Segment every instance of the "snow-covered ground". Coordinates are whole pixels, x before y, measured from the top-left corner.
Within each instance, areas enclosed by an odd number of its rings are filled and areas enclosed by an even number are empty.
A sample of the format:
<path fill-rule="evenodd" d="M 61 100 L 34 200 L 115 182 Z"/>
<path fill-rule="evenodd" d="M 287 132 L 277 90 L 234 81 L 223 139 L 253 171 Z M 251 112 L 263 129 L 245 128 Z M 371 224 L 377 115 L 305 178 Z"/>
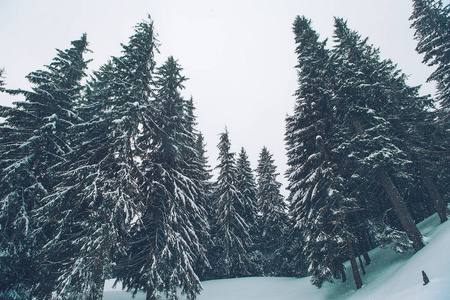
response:
<path fill-rule="evenodd" d="M 390 300 L 404 299 L 413 300 L 450 300 L 450 221 L 440 225 L 439 218 L 434 215 L 419 224 L 426 246 L 416 254 L 411 253 L 399 254 L 390 249 L 374 249 L 369 253 L 372 260 L 371 264 L 365 267 L 368 275 L 363 276 L 364 286 L 356 292 L 350 267 L 346 265 L 348 279 L 346 283 L 337 282 L 332 284 L 326 283 L 323 288 L 319 289 L 311 285 L 308 278 L 259 278 L 255 277 L 236 279 L 216 280 L 201 282 L 204 289 L 197 299 L 202 300 L 294 300 L 311 299 L 342 300 L 347 299 L 356 300 L 375 299 Z M 131 294 L 112 288 L 112 280 L 106 283 L 104 300 L 121 300 L 132 299 Z M 430 280 L 430 284 L 423 286 L 422 269 L 426 272 Z M 137 300 L 145 299 L 145 295 L 141 293 L 136 296 Z"/>

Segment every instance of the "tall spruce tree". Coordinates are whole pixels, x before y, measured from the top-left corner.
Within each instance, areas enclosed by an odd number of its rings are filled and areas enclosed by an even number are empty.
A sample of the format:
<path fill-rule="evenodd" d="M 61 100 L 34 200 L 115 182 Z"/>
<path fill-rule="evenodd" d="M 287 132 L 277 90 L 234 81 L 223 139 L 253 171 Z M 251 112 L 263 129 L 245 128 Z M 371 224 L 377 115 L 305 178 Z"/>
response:
<path fill-rule="evenodd" d="M 445 108 L 450 108 L 450 25 L 450 5 L 444 6 L 442 0 L 413 0 L 413 11 L 410 20 L 413 21 L 411 27 L 415 29 L 415 38 L 418 42 L 416 49 L 419 54 L 424 54 L 423 62 L 430 66 L 437 66 L 428 79 L 428 81 L 436 81 L 438 90 L 439 99 Z"/>
<path fill-rule="evenodd" d="M 4 76 L 4 69 L 2 69 L 4 68 L 0 69 L 0 92 L 4 92 L 5 90 L 4 85 L 5 87 Z"/>
<path fill-rule="evenodd" d="M 424 246 L 421 234 L 417 228 L 411 214 L 396 185 L 410 185 L 412 176 L 408 170 L 411 160 L 405 140 L 406 130 L 402 130 L 406 120 L 401 118 L 400 113 L 412 118 L 412 112 L 417 112 L 422 109 L 418 103 L 424 100 L 417 97 L 417 89 L 409 88 L 404 82 L 405 78 L 390 60 L 380 61 L 378 50 L 367 44 L 367 39 L 362 39 L 355 31 L 351 31 L 342 19 L 335 18 L 335 28 L 334 35 L 336 43 L 334 51 L 340 66 L 338 70 L 340 80 L 336 82 L 336 90 L 339 121 L 354 130 L 354 137 L 345 149 L 354 164 L 352 171 L 354 178 L 357 174 L 365 180 L 373 181 L 370 176 L 380 183 L 392 205 L 396 216 L 416 251 L 420 250 Z"/>
<path fill-rule="evenodd" d="M 250 227 L 246 222 L 245 217 L 246 211 L 244 198 L 237 186 L 237 171 L 236 162 L 234 157 L 235 153 L 230 152 L 230 142 L 227 129 L 220 136 L 220 141 L 218 145 L 219 151 L 219 173 L 213 195 L 213 201 L 212 205 L 214 214 L 212 218 L 212 233 L 214 246 L 210 252 L 212 271 L 211 278 L 228 278 L 249 276 L 251 273 L 251 261 L 248 254 L 251 246 L 253 242 L 250 235 Z"/>
<path fill-rule="evenodd" d="M 136 201 L 141 198 L 138 192 L 139 175 L 137 167 L 141 160 L 143 150 L 136 147 L 138 138 L 150 138 L 150 100 L 153 94 L 153 86 L 154 52 L 157 46 L 152 20 L 142 22 L 137 25 L 128 45 L 123 45 L 122 57 L 114 57 L 94 74 L 83 102 L 78 111 L 84 122 L 71 127 L 75 151 L 65 171 L 61 175 L 61 183 L 55 193 L 47 197 L 47 202 L 42 213 L 56 224 L 55 236 L 44 248 L 45 258 L 58 276 L 55 291 L 60 298 L 89 299 L 102 299 L 105 278 L 110 278 L 118 254 L 124 255 L 126 250 L 124 242 L 128 234 L 129 227 L 136 214 Z"/>
<path fill-rule="evenodd" d="M 243 216 L 246 223 L 249 227 L 249 233 L 253 242 L 249 250 L 249 256 L 252 263 L 251 275 L 254 276 L 262 275 L 264 271 L 262 266 L 263 264 L 260 250 L 258 248 L 258 242 L 260 239 L 260 234 L 259 227 L 257 223 L 257 188 L 254 176 L 247 153 L 243 147 L 242 147 L 236 162 L 237 170 L 237 180 L 236 182 L 237 188 L 243 196 L 244 206 L 244 211 Z"/>
<path fill-rule="evenodd" d="M 205 211 L 201 204 L 204 191 L 201 180 L 198 176 L 198 164 L 194 163 L 198 155 L 195 149 L 195 136 L 190 128 L 192 124 L 185 115 L 186 101 L 179 95 L 186 77 L 181 75 L 181 68 L 172 56 L 157 70 L 156 86 L 157 90 L 153 106 L 155 112 L 152 126 L 154 133 L 147 152 L 142 155 L 143 162 L 141 172 L 146 175 L 141 187 L 142 200 L 139 206 L 138 220 L 132 225 L 129 251 L 126 256 L 120 263 L 118 278 L 126 288 L 135 292 L 140 289 L 146 291 L 148 299 L 159 299 L 159 292 L 165 292 L 167 299 L 178 299 L 177 287 L 181 286 L 182 294 L 186 294 L 188 299 L 195 299 L 202 287 L 194 269 L 201 259 L 207 265 L 204 246 L 200 242 L 201 236 L 207 233 L 208 227 Z"/>
<path fill-rule="evenodd" d="M 8 90 L 12 94 L 19 94 L 25 96 L 25 101 L 14 102 L 14 107 L 3 110 L 3 116 L 7 118 L 1 128 L 1 145 L 0 164 L 2 168 L 0 194 L 0 226 L 2 233 L 0 240 L 0 247 L 5 254 L 1 259 L 2 285 L 1 292 L 16 291 L 21 297 L 28 298 L 44 285 L 45 293 L 51 293 L 51 283 L 55 275 L 43 265 L 37 265 L 42 247 L 51 240 L 54 227 L 40 212 L 45 206 L 44 198 L 53 192 L 59 181 L 59 171 L 73 150 L 69 137 L 68 127 L 80 122 L 74 107 L 79 104 L 83 87 L 82 82 L 88 62 L 83 57 L 88 45 L 85 34 L 80 39 L 71 42 L 72 47 L 66 50 L 57 50 L 57 56 L 45 69 L 30 73 L 27 78 L 33 86 L 32 91 Z M 18 292 L 21 287 L 27 296 Z"/>
<path fill-rule="evenodd" d="M 303 17 L 297 17 L 294 23 L 295 40 L 297 45 L 296 51 L 298 59 L 299 88 L 296 93 L 297 98 L 294 114 L 286 119 L 286 137 L 288 160 L 288 167 L 290 214 L 295 234 L 301 237 L 301 250 L 309 266 L 307 271 L 312 275 L 311 280 L 314 285 L 321 287 L 325 281 L 333 282 L 333 277 L 341 277 L 343 272 L 343 263 L 349 256 L 357 289 L 363 285 L 357 268 L 353 246 L 356 238 L 352 233 L 347 223 L 347 215 L 359 208 L 355 199 L 347 196 L 343 178 L 340 174 L 342 167 L 338 151 L 342 134 L 335 125 L 335 113 L 333 105 L 333 94 L 330 86 L 333 81 L 334 72 L 331 68 L 332 61 L 329 52 L 325 47 L 325 42 L 319 42 L 317 33 L 311 28 L 310 21 Z"/>
<path fill-rule="evenodd" d="M 266 258 L 266 262 L 264 268 L 264 275 L 283 275 L 283 270 L 282 268 L 285 264 L 283 257 L 285 253 L 283 253 L 286 246 L 286 241 L 288 225 L 287 206 L 283 196 L 280 194 L 281 183 L 276 180 L 278 173 L 276 173 L 276 167 L 274 163 L 273 156 L 266 147 L 263 147 L 260 154 L 256 170 L 257 184 L 258 222 L 257 223 L 260 229 L 261 235 L 259 242 L 259 247 L 261 251 Z"/>
<path fill-rule="evenodd" d="M 424 54 L 423 62 L 430 66 L 434 66 L 435 69 L 427 80 L 437 82 L 437 94 L 441 107 L 437 112 L 437 117 L 433 119 L 441 132 L 433 130 L 434 136 L 442 149 L 436 151 L 432 161 L 439 164 L 436 169 L 441 170 L 437 182 L 441 191 L 448 194 L 450 192 L 448 187 L 450 158 L 449 151 L 448 151 L 450 143 L 448 136 L 450 129 L 450 119 L 449 115 L 450 103 L 450 56 L 449 52 L 450 44 L 450 5 L 444 6 L 442 1 L 438 0 L 413 0 L 413 11 L 410 20 L 412 20 L 411 28 L 415 29 L 415 38 L 418 42 L 416 49 L 418 53 Z"/>

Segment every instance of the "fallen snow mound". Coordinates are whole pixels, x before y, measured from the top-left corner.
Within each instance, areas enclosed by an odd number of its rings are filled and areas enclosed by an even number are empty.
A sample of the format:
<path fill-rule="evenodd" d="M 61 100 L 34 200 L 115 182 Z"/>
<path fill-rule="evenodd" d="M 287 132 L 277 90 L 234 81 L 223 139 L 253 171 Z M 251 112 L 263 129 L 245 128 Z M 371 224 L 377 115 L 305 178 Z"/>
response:
<path fill-rule="evenodd" d="M 375 300 L 379 299 L 386 300 L 402 299 L 415 300 L 450 300 L 450 221 L 440 224 L 438 216 L 434 215 L 419 224 L 426 246 L 416 254 L 411 253 L 399 254 L 390 249 L 374 249 L 369 254 L 372 260 L 371 264 L 365 267 L 367 275 L 363 276 L 364 285 L 360 290 L 356 290 L 350 272 L 350 267 L 346 265 L 349 280 L 345 283 L 338 282 L 325 284 L 320 290 L 310 284 L 310 278 L 284 278 L 256 277 L 206 281 L 202 283 L 204 289 L 197 299 L 202 300 L 292 300 L 313 299 L 342 300 L 346 299 L 357 300 Z M 104 300 L 123 300 L 132 299 L 131 294 L 112 288 L 112 281 L 107 281 L 104 296 Z M 429 284 L 423 286 L 422 269 L 426 272 L 430 280 Z M 145 299 L 144 293 L 139 293 L 135 299 L 140 300 Z M 179 299 L 185 300 L 185 296 Z"/>

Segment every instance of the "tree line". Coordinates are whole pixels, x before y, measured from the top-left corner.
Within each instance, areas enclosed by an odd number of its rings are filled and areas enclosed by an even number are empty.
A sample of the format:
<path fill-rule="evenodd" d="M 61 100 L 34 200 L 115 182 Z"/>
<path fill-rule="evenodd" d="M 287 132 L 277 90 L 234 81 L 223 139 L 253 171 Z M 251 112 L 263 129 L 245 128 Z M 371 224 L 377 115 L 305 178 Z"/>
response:
<path fill-rule="evenodd" d="M 57 50 L 57 56 L 44 69 L 32 72 L 27 77 L 33 87 L 31 91 L 6 89 L 2 77 L 0 91 L 23 96 L 11 107 L 0 107 L 0 113 L 4 120 L 0 125 L 0 275 L 0 296 L 12 299 L 101 299 L 105 280 L 116 278 L 128 292 L 145 291 L 148 299 L 157 299 L 161 292 L 169 299 L 178 299 L 179 291 L 191 300 L 201 291 L 201 280 L 250 276 L 311 276 L 311 282 L 320 288 L 325 281 L 346 280 L 344 262 L 349 260 L 357 289 L 363 285 L 359 269 L 365 274 L 364 264 L 370 264 L 368 251 L 378 246 L 392 246 L 396 251 L 419 250 L 425 246 L 416 223 L 437 211 L 442 223 L 447 220 L 449 145 L 448 43 L 450 34 L 449 7 L 436 0 L 415 0 L 411 18 L 418 42 L 417 51 L 424 54 L 424 63 L 438 66 L 429 79 L 437 82 L 438 99 L 419 95 L 419 87 L 408 86 L 404 75 L 391 60 L 382 60 L 377 49 L 339 18 L 335 18 L 334 45 L 328 48 L 305 17 L 298 16 L 293 24 L 298 62 L 298 83 L 294 112 L 286 118 L 286 145 L 288 161 L 288 199 L 282 196 L 275 163 L 269 149 L 262 147 L 256 169 L 252 170 L 246 151 L 232 152 L 229 134 L 226 128 L 220 136 L 217 178 L 213 178 L 206 154 L 204 138 L 197 128 L 194 101 L 181 95 L 186 79 L 177 60 L 170 56 L 161 66 L 154 61 L 159 45 L 151 19 L 140 22 L 119 56 L 113 57 L 89 77 L 86 73 L 89 62 L 83 56 L 89 51 L 86 34 L 65 50 Z"/>

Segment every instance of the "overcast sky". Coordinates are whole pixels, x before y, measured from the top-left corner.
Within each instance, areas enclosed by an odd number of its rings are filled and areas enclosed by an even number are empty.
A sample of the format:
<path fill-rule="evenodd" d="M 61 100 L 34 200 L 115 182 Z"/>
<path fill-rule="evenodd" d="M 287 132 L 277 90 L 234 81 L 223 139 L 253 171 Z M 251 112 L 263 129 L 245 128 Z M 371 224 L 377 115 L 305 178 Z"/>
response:
<path fill-rule="evenodd" d="M 329 38 L 332 46 L 333 16 L 346 18 L 350 28 L 356 30 L 364 37 L 369 36 L 369 42 L 380 48 L 382 57 L 392 59 L 409 76 L 410 85 L 422 85 L 432 70 L 420 63 L 423 58 L 414 51 L 416 45 L 408 18 L 412 10 L 412 0 L 212 0 L 42 0 L 0 0 L 0 67 L 5 69 L 7 88 L 30 88 L 25 76 L 49 63 L 56 54 L 55 48 L 67 49 L 71 42 L 86 32 L 92 53 L 88 57 L 95 59 L 90 65 L 91 70 L 95 70 L 112 56 L 120 55 L 121 43 L 127 44 L 136 24 L 151 14 L 161 45 L 157 60 L 161 63 L 170 55 L 174 56 L 184 69 L 184 75 L 189 78 L 184 95 L 193 97 L 198 118 L 198 128 L 205 136 L 210 163 L 214 168 L 217 164 L 219 134 L 228 128 L 233 152 L 239 152 L 242 146 L 246 149 L 254 169 L 262 147 L 266 146 L 273 155 L 281 175 L 277 178 L 285 185 L 284 173 L 286 169 L 286 161 L 284 137 L 286 115 L 292 112 L 295 100 L 293 94 L 297 87 L 295 46 L 292 24 L 297 15 L 303 15 L 312 20 L 313 27 L 320 35 L 321 39 Z M 16 99 L 0 94 L 0 104 L 9 105 Z M 434 93 L 434 83 L 422 87 L 422 94 Z"/>

